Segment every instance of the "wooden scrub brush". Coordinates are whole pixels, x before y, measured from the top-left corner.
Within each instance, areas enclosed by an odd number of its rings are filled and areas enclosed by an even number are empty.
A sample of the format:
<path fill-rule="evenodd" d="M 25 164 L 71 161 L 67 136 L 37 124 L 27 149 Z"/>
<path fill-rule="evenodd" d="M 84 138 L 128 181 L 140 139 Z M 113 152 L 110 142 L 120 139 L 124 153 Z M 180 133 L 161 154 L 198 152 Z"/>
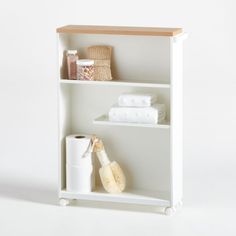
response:
<path fill-rule="evenodd" d="M 94 139 L 94 147 L 93 151 L 96 152 L 98 158 L 101 165 L 101 168 L 99 169 L 99 173 L 101 180 L 103 186 L 106 191 L 110 193 L 119 193 L 123 191 L 125 189 L 126 183 L 125 175 L 124 174 L 118 163 L 114 161 L 111 162 L 108 157 L 105 150 L 103 143 L 100 139 Z"/>

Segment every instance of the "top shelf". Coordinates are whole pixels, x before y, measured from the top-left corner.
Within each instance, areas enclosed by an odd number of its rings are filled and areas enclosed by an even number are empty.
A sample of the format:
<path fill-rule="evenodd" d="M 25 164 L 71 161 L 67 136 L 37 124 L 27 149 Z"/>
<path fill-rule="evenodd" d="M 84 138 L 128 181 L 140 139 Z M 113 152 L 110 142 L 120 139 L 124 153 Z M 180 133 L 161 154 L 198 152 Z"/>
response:
<path fill-rule="evenodd" d="M 57 33 L 73 33 L 94 34 L 103 34 L 124 35 L 131 35 L 162 36 L 175 36 L 182 33 L 182 28 L 168 28 L 140 27 L 130 27 L 110 26 L 96 26 L 76 25 L 69 25 L 58 28 L 57 29 Z"/>
<path fill-rule="evenodd" d="M 59 80 L 61 84 L 73 84 L 92 85 L 98 85 L 117 86 L 123 86 L 134 87 L 138 87 L 157 88 L 170 88 L 170 84 L 164 83 L 157 83 L 150 81 L 141 82 L 129 81 L 114 80 L 108 81 L 97 81 L 79 80 L 73 80 L 61 79 Z"/>

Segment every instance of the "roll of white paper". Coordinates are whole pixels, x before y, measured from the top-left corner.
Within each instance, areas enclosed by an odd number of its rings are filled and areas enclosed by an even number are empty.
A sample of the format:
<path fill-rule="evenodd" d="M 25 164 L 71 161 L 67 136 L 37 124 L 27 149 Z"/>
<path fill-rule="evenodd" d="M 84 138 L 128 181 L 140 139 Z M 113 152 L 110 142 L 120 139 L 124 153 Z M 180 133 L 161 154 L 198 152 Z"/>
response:
<path fill-rule="evenodd" d="M 91 149 L 91 136 L 85 135 L 71 135 L 66 137 L 66 187 L 67 191 L 74 192 L 91 192 L 94 186 L 94 179 L 95 177 L 93 167 L 93 163 Z"/>
<path fill-rule="evenodd" d="M 67 164 L 72 165 L 80 165 L 82 160 L 83 155 L 84 155 L 89 148 L 91 140 L 91 136 L 85 135 L 70 135 L 66 137 L 66 160 Z M 90 159 L 91 161 L 91 158 Z"/>
<path fill-rule="evenodd" d="M 67 187 L 67 191 L 72 192 L 91 192 L 92 188 L 93 182 L 92 176 L 93 168 L 91 164 L 87 163 L 79 166 L 69 165 L 66 166 L 67 175 L 66 182 Z"/>

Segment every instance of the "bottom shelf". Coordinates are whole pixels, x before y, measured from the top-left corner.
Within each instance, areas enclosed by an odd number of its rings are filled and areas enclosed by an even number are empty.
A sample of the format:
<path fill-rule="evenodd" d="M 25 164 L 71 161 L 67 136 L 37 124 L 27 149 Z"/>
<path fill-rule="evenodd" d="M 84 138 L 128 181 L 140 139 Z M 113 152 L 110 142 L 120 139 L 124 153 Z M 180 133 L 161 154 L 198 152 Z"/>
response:
<path fill-rule="evenodd" d="M 168 200 L 167 193 L 163 193 L 151 191 L 143 190 L 128 190 L 124 192 L 117 194 L 111 194 L 106 192 L 101 188 L 99 188 L 92 192 L 88 193 L 77 193 L 69 192 L 64 189 L 60 192 L 60 198 L 73 199 L 84 200 L 101 201 L 105 201 L 121 203 L 141 204 L 144 205 L 154 205 L 161 206 L 165 207 L 170 206 L 170 201 Z"/>

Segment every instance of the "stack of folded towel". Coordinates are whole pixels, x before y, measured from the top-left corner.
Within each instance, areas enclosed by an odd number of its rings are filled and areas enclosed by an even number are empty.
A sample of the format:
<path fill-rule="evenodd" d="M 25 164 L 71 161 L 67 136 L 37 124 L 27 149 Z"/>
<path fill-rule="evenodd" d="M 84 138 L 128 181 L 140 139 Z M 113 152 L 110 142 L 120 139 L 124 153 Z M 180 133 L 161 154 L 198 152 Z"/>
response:
<path fill-rule="evenodd" d="M 165 118 L 166 115 L 165 106 L 164 104 L 159 104 L 155 103 L 156 101 L 156 96 L 149 94 L 123 94 L 119 96 L 118 100 L 118 104 L 117 104 L 110 108 L 109 115 L 109 120 L 113 122 L 126 122 L 135 123 L 156 124 L 162 122 Z"/>

